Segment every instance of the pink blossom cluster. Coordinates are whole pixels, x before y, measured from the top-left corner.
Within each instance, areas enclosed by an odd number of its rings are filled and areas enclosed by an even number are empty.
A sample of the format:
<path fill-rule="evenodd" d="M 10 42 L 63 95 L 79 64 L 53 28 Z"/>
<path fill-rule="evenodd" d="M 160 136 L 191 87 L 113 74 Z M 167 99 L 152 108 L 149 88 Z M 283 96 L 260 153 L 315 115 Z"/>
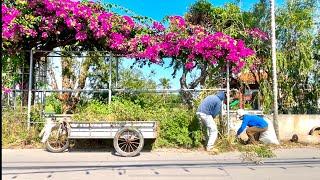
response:
<path fill-rule="evenodd" d="M 157 22 L 153 22 L 153 24 L 152 28 L 158 31 L 164 31 L 165 29 L 164 25 L 160 24 L 162 23 Z"/>
<path fill-rule="evenodd" d="M 179 16 L 170 16 L 169 18 L 170 22 L 172 25 L 177 27 L 178 28 L 185 28 L 186 24 L 186 23 L 183 17 Z"/>
<path fill-rule="evenodd" d="M 4 4 L 0 5 L 2 6 L 2 36 L 4 40 L 14 40 L 16 34 L 20 27 L 17 23 L 15 23 L 16 18 L 21 14 L 20 11 L 15 8 L 9 8 Z"/>
<path fill-rule="evenodd" d="M 100 40 L 104 41 L 104 45 L 118 51 L 124 39 L 128 37 L 135 26 L 134 20 L 128 16 L 121 16 L 105 11 L 100 8 L 93 2 L 86 3 L 82 3 L 78 1 L 66 0 L 61 1 L 47 0 L 30 0 L 28 6 L 33 11 L 35 16 L 40 16 L 42 19 L 39 25 L 38 31 L 42 40 L 62 34 L 66 32 L 69 37 L 67 38 L 73 38 L 81 42 L 92 39 L 95 41 Z"/>
<path fill-rule="evenodd" d="M 160 63 L 164 57 L 172 57 L 179 60 L 184 63 L 187 70 L 191 70 L 196 67 L 199 63 L 207 62 L 213 65 L 218 63 L 229 61 L 236 71 L 242 68 L 245 63 L 244 59 L 250 56 L 254 53 L 251 49 L 247 48 L 242 40 L 238 40 L 234 39 L 229 36 L 219 32 L 213 34 L 206 32 L 203 27 L 190 25 L 181 16 L 173 16 L 169 17 L 169 23 L 167 28 L 162 24 L 158 22 L 154 22 L 152 26 L 136 23 L 130 16 L 122 16 L 103 10 L 97 3 L 89 2 L 81 2 L 70 0 L 28 0 L 27 8 L 22 12 L 29 12 L 34 17 L 39 17 L 39 21 L 33 28 L 29 28 L 14 21 L 22 14 L 16 9 L 12 8 L 8 8 L 3 5 L 3 23 L 7 25 L 12 33 L 3 34 L 4 39 L 11 42 L 13 37 L 18 36 L 25 38 L 31 37 L 35 42 L 45 44 L 49 42 L 56 43 L 58 38 L 59 41 L 72 42 L 78 41 L 85 44 L 94 42 L 93 46 L 99 46 L 111 52 L 138 59 L 145 59 L 155 63 Z M 15 28 L 16 26 L 17 30 L 11 30 Z"/>
<path fill-rule="evenodd" d="M 11 89 L 4 86 L 2 86 L 2 93 L 7 94 L 9 94 L 13 91 Z"/>
<path fill-rule="evenodd" d="M 250 29 L 246 30 L 247 33 L 253 37 L 264 41 L 269 40 L 269 37 L 267 33 L 263 31 L 258 28 L 252 28 L 254 29 Z"/>
<path fill-rule="evenodd" d="M 188 26 L 188 28 L 184 25 L 186 29 L 184 30 L 180 28 L 182 24 L 176 22 L 181 22 L 181 19 L 173 20 L 177 17 L 170 17 L 171 22 L 174 22 L 169 27 L 172 31 L 167 31 L 164 35 L 160 34 L 155 34 L 152 36 L 148 36 L 144 35 L 133 38 L 129 44 L 129 49 L 134 50 L 129 56 L 148 60 L 159 63 L 163 57 L 172 57 L 184 61 L 186 70 L 192 70 L 196 65 L 202 61 L 205 61 L 213 65 L 217 64 L 220 60 L 229 61 L 232 66 L 234 64 L 233 71 L 238 71 L 244 67 L 245 63 L 244 59 L 254 54 L 254 51 L 249 48 L 247 48 L 242 40 L 236 40 L 220 32 L 212 34 L 205 31 L 204 28 L 197 26 Z M 140 49 L 136 47 L 142 47 Z"/>

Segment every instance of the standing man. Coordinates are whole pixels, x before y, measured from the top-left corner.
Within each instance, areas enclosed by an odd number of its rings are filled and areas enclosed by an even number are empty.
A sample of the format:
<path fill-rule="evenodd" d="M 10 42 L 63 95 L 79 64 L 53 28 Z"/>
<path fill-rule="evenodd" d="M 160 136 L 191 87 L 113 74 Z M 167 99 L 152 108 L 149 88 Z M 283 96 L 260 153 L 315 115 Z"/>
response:
<path fill-rule="evenodd" d="M 238 137 L 244 130 L 247 126 L 246 133 L 249 138 L 248 143 L 256 144 L 255 136 L 260 136 L 260 133 L 267 131 L 268 127 L 268 123 L 261 117 L 256 115 L 247 114 L 243 109 L 238 109 L 237 112 L 237 116 L 242 122 L 241 127 L 238 129 L 237 134 Z"/>
<path fill-rule="evenodd" d="M 214 118 L 218 115 L 221 110 L 222 103 L 225 98 L 225 94 L 223 91 L 219 91 L 216 95 L 210 95 L 205 98 L 200 104 L 199 106 L 196 114 L 200 121 L 207 129 L 208 140 L 207 142 L 206 149 L 207 151 L 211 151 L 218 152 L 217 148 L 213 148 L 213 144 L 214 144 L 217 138 L 218 134 L 217 126 L 214 120 Z"/>

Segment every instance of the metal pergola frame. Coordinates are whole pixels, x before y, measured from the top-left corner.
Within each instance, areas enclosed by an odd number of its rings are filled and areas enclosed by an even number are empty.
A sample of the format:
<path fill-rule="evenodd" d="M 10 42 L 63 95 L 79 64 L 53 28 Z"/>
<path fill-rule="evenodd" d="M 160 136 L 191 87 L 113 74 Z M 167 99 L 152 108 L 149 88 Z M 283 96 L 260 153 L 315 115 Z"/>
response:
<path fill-rule="evenodd" d="M 27 116 L 27 126 L 29 130 L 31 123 L 31 110 L 32 96 L 32 92 L 45 92 L 43 93 L 50 92 L 108 92 L 109 96 L 108 97 L 108 102 L 110 105 L 111 101 L 112 91 L 133 92 L 148 92 L 152 93 L 157 92 L 171 92 L 192 91 L 196 92 L 205 91 L 220 91 L 218 90 L 226 91 L 227 101 L 227 133 L 229 136 L 230 128 L 230 106 L 229 108 L 230 100 L 230 75 L 229 71 L 230 69 L 230 65 L 228 61 L 226 65 L 227 71 L 226 79 L 227 84 L 227 88 L 199 89 L 151 89 L 141 90 L 121 89 L 117 89 L 117 81 L 118 77 L 116 79 L 116 88 L 112 89 L 112 63 L 114 57 L 122 57 L 120 56 L 111 54 L 110 52 L 104 51 L 50 51 L 34 50 L 30 50 L 30 66 L 29 75 L 28 90 L 12 90 L 17 92 L 28 91 L 28 95 Z M 71 53 L 94 52 L 99 52 L 108 54 L 110 58 L 109 63 L 110 64 L 109 69 L 109 79 L 108 89 L 84 89 L 56 90 L 36 89 L 32 89 L 33 77 L 32 79 L 33 71 L 33 54 L 37 52 L 50 53 L 61 53 L 66 52 Z M 117 70 L 116 71 L 118 76 L 118 58 L 116 58 L 116 66 Z M 61 56 L 45 56 L 48 57 L 63 57 Z M 108 57 L 106 56 L 98 56 L 101 57 Z M 83 55 L 78 57 L 84 57 Z"/>

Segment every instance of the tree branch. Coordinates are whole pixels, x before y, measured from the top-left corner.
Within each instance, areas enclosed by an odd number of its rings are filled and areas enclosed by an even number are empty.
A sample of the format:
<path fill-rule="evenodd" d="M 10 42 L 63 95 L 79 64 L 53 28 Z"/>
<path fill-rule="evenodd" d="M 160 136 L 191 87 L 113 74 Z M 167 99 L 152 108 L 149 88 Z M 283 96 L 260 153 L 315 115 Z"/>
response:
<path fill-rule="evenodd" d="M 192 82 L 191 82 L 189 87 L 191 88 L 189 89 L 193 89 L 197 87 L 199 83 L 204 84 L 206 78 L 208 73 L 207 70 L 207 66 L 208 66 L 206 62 L 205 64 L 201 65 L 200 68 L 201 72 L 199 77 Z"/>

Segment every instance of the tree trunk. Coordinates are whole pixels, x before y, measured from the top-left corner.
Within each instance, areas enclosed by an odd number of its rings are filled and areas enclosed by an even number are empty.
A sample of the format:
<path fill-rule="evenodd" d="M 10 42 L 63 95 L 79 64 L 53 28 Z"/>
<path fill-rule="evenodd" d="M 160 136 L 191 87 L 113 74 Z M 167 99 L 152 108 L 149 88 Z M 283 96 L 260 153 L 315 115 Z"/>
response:
<path fill-rule="evenodd" d="M 71 83 L 72 67 L 72 59 L 69 57 L 62 57 L 61 63 L 62 71 L 62 89 L 65 90 L 71 90 Z M 65 91 L 67 92 L 62 92 L 59 96 L 60 101 L 61 99 L 62 105 L 62 110 L 63 114 L 70 114 L 72 110 L 72 92 L 71 92 Z"/>
<path fill-rule="evenodd" d="M 79 75 L 78 78 L 75 78 L 75 73 L 73 69 L 73 63 L 72 61 L 73 59 L 69 57 L 64 57 L 66 58 L 62 58 L 61 65 L 62 63 L 62 89 L 67 90 L 73 90 L 74 88 L 75 82 L 78 82 L 78 87 L 77 85 L 76 89 L 83 89 L 85 86 L 86 79 L 88 75 L 89 68 L 92 61 L 90 57 L 86 58 L 85 59 L 81 66 L 81 70 Z M 80 96 L 81 92 L 63 92 L 59 94 L 58 99 L 61 101 L 62 105 L 62 112 L 65 114 L 71 114 L 75 111 L 76 106 L 80 100 Z M 53 88 L 58 88 L 56 84 L 56 82 L 53 83 Z M 54 75 L 53 71 L 52 70 L 51 75 L 52 79 Z"/>
<path fill-rule="evenodd" d="M 207 64 L 203 64 L 205 65 L 201 65 L 200 68 L 201 72 L 199 77 L 198 78 L 194 80 L 188 85 L 186 81 L 186 77 L 188 73 L 184 66 L 182 75 L 180 79 L 180 85 L 181 89 L 192 89 L 196 88 L 199 84 L 203 85 L 205 81 L 208 73 L 207 72 Z M 181 93 L 182 98 L 184 103 L 186 104 L 189 109 L 192 109 L 193 107 L 193 98 L 192 91 L 186 91 L 182 90 Z"/>

